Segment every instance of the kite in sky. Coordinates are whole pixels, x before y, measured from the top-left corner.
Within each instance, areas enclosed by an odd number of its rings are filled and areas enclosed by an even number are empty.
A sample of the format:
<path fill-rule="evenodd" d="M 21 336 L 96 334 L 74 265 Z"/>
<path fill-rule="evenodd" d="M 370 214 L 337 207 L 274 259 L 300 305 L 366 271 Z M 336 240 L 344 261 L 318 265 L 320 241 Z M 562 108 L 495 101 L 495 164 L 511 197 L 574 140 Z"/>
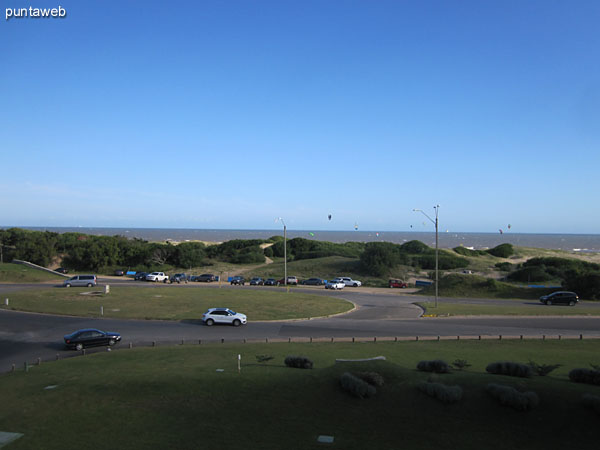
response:
<path fill-rule="evenodd" d="M 332 219 L 332 215 L 330 213 L 328 216 L 328 220 L 331 220 Z"/>
<path fill-rule="evenodd" d="M 355 221 L 355 223 L 354 227 L 355 231 L 358 231 L 358 225 Z"/>

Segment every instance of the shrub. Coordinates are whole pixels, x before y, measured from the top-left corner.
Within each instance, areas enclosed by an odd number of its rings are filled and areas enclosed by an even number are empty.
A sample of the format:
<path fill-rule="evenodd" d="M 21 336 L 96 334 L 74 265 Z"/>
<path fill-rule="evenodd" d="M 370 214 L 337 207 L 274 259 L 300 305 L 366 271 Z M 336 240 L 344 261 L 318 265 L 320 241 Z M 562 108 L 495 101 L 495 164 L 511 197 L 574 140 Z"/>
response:
<path fill-rule="evenodd" d="M 579 383 L 591 384 L 596 385 L 600 385 L 600 371 L 596 370 L 589 369 L 583 368 L 577 368 L 569 371 L 569 377 L 571 381 Z"/>
<path fill-rule="evenodd" d="M 496 362 L 489 364 L 486 368 L 486 372 L 494 374 L 505 375 L 517 377 L 531 377 L 533 373 L 532 368 L 528 365 L 518 363 L 510 362 Z"/>
<path fill-rule="evenodd" d="M 538 364 L 534 361 L 530 360 L 528 364 L 537 375 L 541 376 L 545 376 L 554 370 L 562 366 L 560 364 L 549 365 L 543 364 Z"/>
<path fill-rule="evenodd" d="M 264 249 L 264 255 L 267 257 L 273 257 L 273 249 L 271 247 L 267 247 L 265 248 Z"/>
<path fill-rule="evenodd" d="M 305 357 L 288 355 L 285 359 L 284 362 L 286 366 L 294 368 L 309 369 L 313 369 L 313 362 L 309 359 Z"/>
<path fill-rule="evenodd" d="M 420 371 L 440 373 L 449 373 L 450 369 L 448 365 L 445 361 L 441 360 L 433 360 L 429 361 L 425 360 L 421 361 L 417 364 L 417 369 Z"/>
<path fill-rule="evenodd" d="M 506 277 L 510 280 L 522 282 L 527 282 L 546 281 L 550 280 L 554 277 L 546 271 L 545 266 L 533 266 L 529 267 L 524 267 L 515 271 Z"/>
<path fill-rule="evenodd" d="M 467 360 L 460 359 L 456 359 L 452 364 L 452 365 L 455 369 L 462 370 L 466 368 L 471 366 L 472 365 L 468 363 Z"/>
<path fill-rule="evenodd" d="M 487 252 L 488 253 L 494 256 L 503 258 L 507 258 L 514 254 L 514 248 L 512 244 L 506 243 L 505 244 L 501 244 L 491 249 L 488 249 Z"/>
<path fill-rule="evenodd" d="M 341 385 L 343 390 L 358 398 L 367 398 L 373 396 L 376 392 L 376 388 L 358 377 L 353 375 L 348 372 L 346 372 L 341 375 L 340 380 Z"/>
<path fill-rule="evenodd" d="M 487 254 L 487 252 L 483 250 L 475 250 L 469 249 L 463 246 L 460 246 L 453 248 L 453 251 L 463 256 L 471 256 L 473 257 Z"/>
<path fill-rule="evenodd" d="M 361 372 L 356 374 L 356 376 L 364 381 L 370 385 L 374 386 L 379 387 L 383 386 L 384 382 L 384 381 L 383 377 L 379 374 L 375 372 Z"/>
<path fill-rule="evenodd" d="M 529 410 L 535 407 L 539 404 L 539 399 L 536 393 L 530 391 L 526 392 L 520 392 L 509 386 L 495 384 L 491 383 L 486 386 L 486 391 L 503 405 L 508 406 L 520 411 L 524 411 Z"/>
<path fill-rule="evenodd" d="M 448 386 L 441 383 L 427 382 L 422 382 L 417 385 L 417 388 L 431 397 L 435 398 L 444 403 L 448 404 L 455 403 L 461 400 L 462 396 L 462 389 L 458 386 Z"/>
<path fill-rule="evenodd" d="M 583 397 L 583 401 L 584 405 L 588 407 L 593 409 L 596 413 L 600 414 L 600 397 L 590 394 L 584 394 Z"/>
<path fill-rule="evenodd" d="M 496 263 L 495 266 L 496 268 L 502 271 L 508 272 L 512 270 L 513 266 L 514 265 L 508 262 L 498 262 L 500 263 Z"/>

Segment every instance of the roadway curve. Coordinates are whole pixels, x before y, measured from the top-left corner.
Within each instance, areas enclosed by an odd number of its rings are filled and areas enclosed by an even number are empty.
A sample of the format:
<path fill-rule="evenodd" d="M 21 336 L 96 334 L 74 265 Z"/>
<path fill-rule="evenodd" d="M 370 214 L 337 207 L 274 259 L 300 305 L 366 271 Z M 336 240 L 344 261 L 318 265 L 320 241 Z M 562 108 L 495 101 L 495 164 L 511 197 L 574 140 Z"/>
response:
<path fill-rule="evenodd" d="M 229 341 L 300 338 L 343 338 L 465 336 L 543 336 L 575 336 L 581 334 L 587 337 L 600 337 L 600 317 L 485 317 L 421 318 L 422 309 L 412 304 L 416 299 L 399 291 L 377 292 L 365 289 L 350 289 L 332 292 L 310 289 L 312 293 L 345 298 L 357 305 L 357 309 L 347 314 L 332 317 L 307 320 L 264 322 L 251 322 L 240 328 L 225 326 L 206 327 L 198 320 L 170 321 L 99 319 L 49 315 L 0 310 L 0 372 L 10 371 L 13 364 L 23 368 L 24 362 L 35 363 L 37 359 L 50 360 L 72 356 L 79 353 L 65 350 L 62 341 L 63 335 L 77 329 L 91 327 L 120 332 L 124 340 L 118 347 L 149 345 L 156 341 L 159 345 L 192 342 Z M 0 284 L 0 296 L 15 290 L 34 286 Z M 207 285 L 189 284 L 180 287 L 193 288 L 211 288 Z M 232 287 L 236 289 L 256 289 L 256 287 Z M 533 308 L 540 305 L 530 302 Z M 111 279 L 111 284 L 121 283 Z M 105 351 L 104 348 L 90 351 Z M 466 299 L 462 301 L 482 301 Z"/>

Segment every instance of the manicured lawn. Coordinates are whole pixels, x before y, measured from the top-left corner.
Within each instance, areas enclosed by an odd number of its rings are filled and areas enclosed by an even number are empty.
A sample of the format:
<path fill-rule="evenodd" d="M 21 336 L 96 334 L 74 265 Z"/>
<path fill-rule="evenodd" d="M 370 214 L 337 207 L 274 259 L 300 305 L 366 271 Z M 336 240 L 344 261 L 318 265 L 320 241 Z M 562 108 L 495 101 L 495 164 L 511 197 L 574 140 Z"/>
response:
<path fill-rule="evenodd" d="M 599 341 L 525 341 L 476 341 L 280 344 L 219 344 L 118 350 L 53 362 L 0 376 L 0 431 L 23 432 L 25 436 L 11 444 L 9 449 L 100 449 L 113 448 L 142 449 L 156 448 L 193 449 L 299 449 L 324 448 L 316 442 L 319 435 L 335 436 L 331 448 L 354 449 L 431 449 L 502 450 L 516 448 L 535 450 L 556 448 L 597 449 L 599 415 L 583 406 L 582 394 L 600 395 L 600 387 L 571 383 L 567 376 L 570 369 L 599 363 Z M 511 385 L 520 391 L 536 391 L 541 405 L 529 412 L 519 412 L 496 402 L 484 390 L 489 382 Z M 377 371 L 386 382 L 370 400 L 349 397 L 340 388 L 339 377 L 344 372 Z M 539 364 L 563 364 L 548 376 L 527 379 L 487 374 L 484 367 L 495 361 L 527 362 L 532 359 Z M 463 388 L 462 401 L 447 406 L 416 390 L 416 384 L 429 379 Z M 466 359 L 471 365 L 467 370 L 436 376 L 414 370 L 418 361 L 427 359 Z M 283 365 L 284 357 L 291 354 L 305 355 L 315 362 L 312 370 L 290 369 Z M 335 358 L 363 358 L 386 355 L 387 361 L 335 364 Z M 258 363 L 255 355 L 274 356 L 268 363 Z M 241 374 L 237 369 L 237 355 L 241 355 Z"/>
<path fill-rule="evenodd" d="M 168 286 L 132 287 L 111 286 L 109 295 L 102 294 L 104 288 L 47 288 L 14 292 L 9 295 L 9 308 L 17 310 L 88 317 L 98 317 L 102 305 L 105 317 L 178 320 L 187 319 L 199 319 L 208 308 L 218 306 L 227 307 L 244 313 L 252 320 L 277 320 L 325 316 L 349 311 L 353 308 L 352 304 L 343 299 L 281 290 L 267 290 L 203 288 L 189 288 L 166 285 Z M 96 292 L 100 295 L 86 295 Z M 2 302 L 1 308 L 6 308 Z"/>
<path fill-rule="evenodd" d="M 579 302 L 576 306 L 572 307 L 559 305 L 547 306 L 535 301 L 527 301 L 532 305 L 524 305 L 524 300 L 502 300 L 502 304 L 497 304 L 497 300 L 488 304 L 462 303 L 438 302 L 437 308 L 434 301 L 422 302 L 415 303 L 425 309 L 425 314 L 430 314 L 443 316 L 476 315 L 495 315 L 518 316 L 574 316 L 579 315 L 600 316 L 600 310 L 599 306 L 591 302 Z"/>

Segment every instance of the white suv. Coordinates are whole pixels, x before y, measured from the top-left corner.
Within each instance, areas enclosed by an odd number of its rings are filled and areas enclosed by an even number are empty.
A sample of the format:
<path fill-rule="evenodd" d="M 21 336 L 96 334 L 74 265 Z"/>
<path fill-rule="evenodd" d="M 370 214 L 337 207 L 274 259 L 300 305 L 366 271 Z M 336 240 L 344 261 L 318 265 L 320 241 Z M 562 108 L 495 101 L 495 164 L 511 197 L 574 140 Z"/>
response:
<path fill-rule="evenodd" d="M 203 314 L 202 320 L 207 326 L 211 326 L 216 323 L 223 323 L 230 324 L 236 327 L 247 323 L 247 316 L 241 313 L 237 313 L 227 308 L 210 308 L 207 312 Z"/>
<path fill-rule="evenodd" d="M 361 281 L 355 280 L 349 277 L 338 277 L 338 279 L 342 281 L 346 286 L 356 287 L 360 287 L 362 285 Z"/>
<path fill-rule="evenodd" d="M 159 281 L 166 282 L 169 280 L 169 276 L 165 274 L 162 272 L 153 272 L 147 275 L 146 276 L 146 281 L 161 282 Z"/>

